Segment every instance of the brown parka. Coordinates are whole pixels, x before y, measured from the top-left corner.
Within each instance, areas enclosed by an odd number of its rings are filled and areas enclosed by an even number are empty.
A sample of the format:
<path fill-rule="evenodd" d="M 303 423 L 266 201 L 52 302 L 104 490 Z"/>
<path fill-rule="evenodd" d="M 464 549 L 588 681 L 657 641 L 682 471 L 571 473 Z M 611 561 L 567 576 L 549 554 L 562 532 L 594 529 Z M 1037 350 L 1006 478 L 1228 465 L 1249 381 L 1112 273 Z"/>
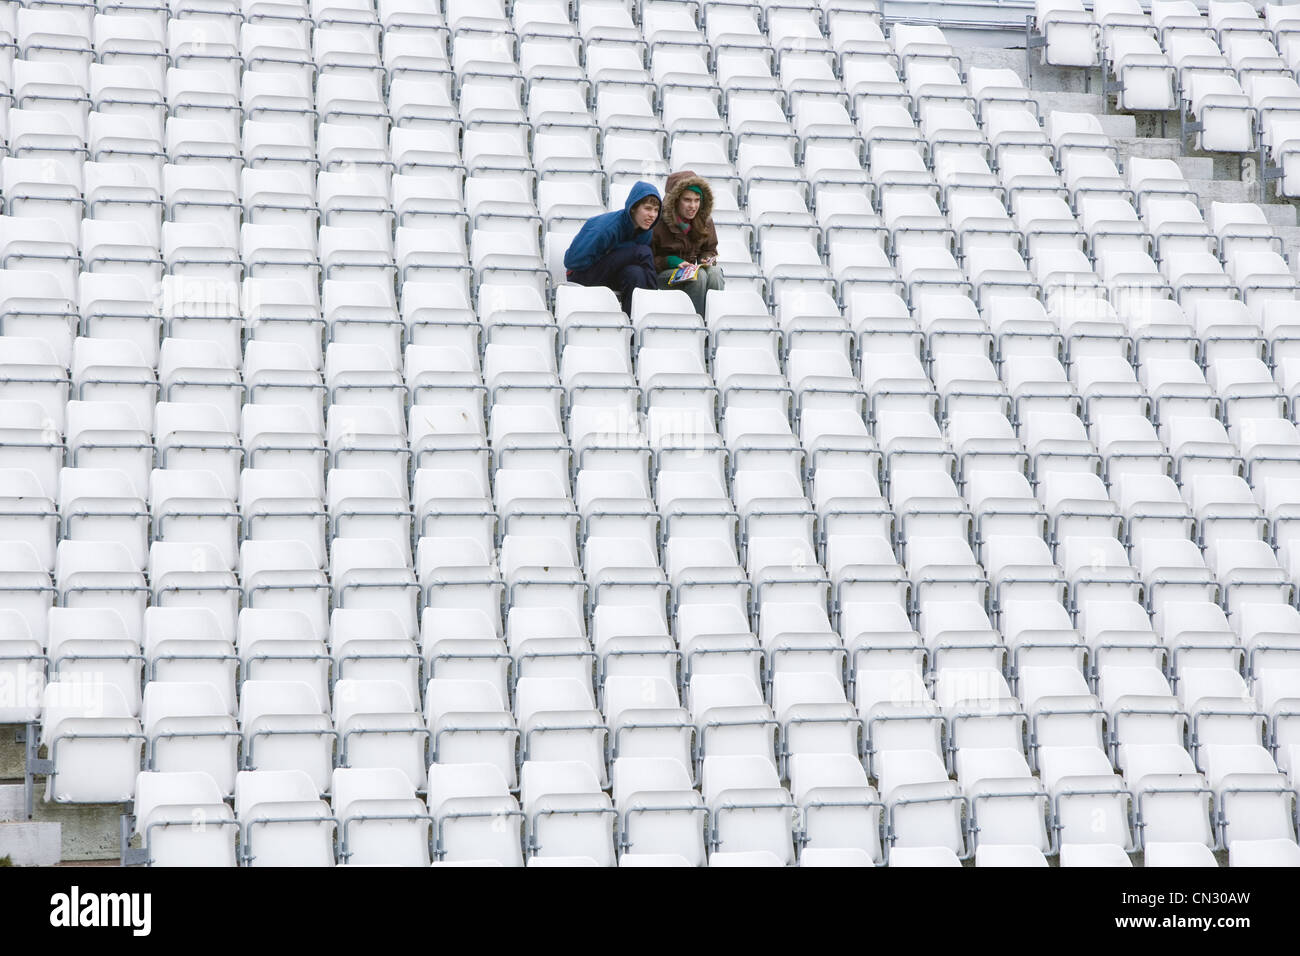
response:
<path fill-rule="evenodd" d="M 656 272 L 672 268 L 667 261 L 668 256 L 676 256 L 687 261 L 699 262 L 717 255 L 717 236 L 712 220 L 713 197 L 709 183 L 689 169 L 671 174 L 667 179 L 662 212 L 652 231 L 652 248 Z M 698 187 L 702 195 L 699 211 L 687 230 L 677 214 L 677 202 L 689 185 Z"/>

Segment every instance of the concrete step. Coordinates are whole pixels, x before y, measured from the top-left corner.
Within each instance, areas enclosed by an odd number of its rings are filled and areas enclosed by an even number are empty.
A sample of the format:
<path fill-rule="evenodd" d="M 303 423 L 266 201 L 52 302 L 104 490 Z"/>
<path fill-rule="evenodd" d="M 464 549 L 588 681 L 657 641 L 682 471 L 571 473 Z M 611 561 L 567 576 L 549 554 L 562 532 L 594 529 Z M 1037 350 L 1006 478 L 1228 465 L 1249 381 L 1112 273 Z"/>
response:
<path fill-rule="evenodd" d="M 0 858 L 8 857 L 14 866 L 50 866 L 60 862 L 62 853 L 62 826 L 58 823 L 48 823 L 29 822 L 25 823 L 0 823 Z"/>
<path fill-rule="evenodd" d="M 1132 156 L 1145 158 L 1178 159 L 1182 154 L 1180 142 L 1175 138 L 1125 137 L 1112 137 L 1112 144 L 1117 148 L 1122 162 Z"/>
<path fill-rule="evenodd" d="M 0 785 L 0 824 L 12 822 L 25 822 L 24 789 L 23 784 Z"/>
<path fill-rule="evenodd" d="M 1188 178 L 1188 186 L 1197 192 L 1198 204 L 1205 208 L 1212 202 L 1229 202 L 1234 203 L 1259 201 L 1259 191 L 1257 185 L 1218 179 Z"/>
<path fill-rule="evenodd" d="M 1097 116 L 1104 134 L 1112 140 L 1134 136 L 1136 132 L 1134 116 L 1120 114 L 1101 114 Z M 1089 112 L 1085 110 L 1081 112 Z"/>
<path fill-rule="evenodd" d="M 1198 158 L 1208 160 L 1213 169 L 1213 174 L 1199 178 L 1222 180 L 1238 182 L 1242 180 L 1243 166 L 1243 159 L 1250 159 L 1243 154 L 1223 153 L 1212 153 L 1200 151 L 1189 148 L 1183 154 L 1189 158 Z"/>
<path fill-rule="evenodd" d="M 1057 111 L 1076 113 L 1089 113 L 1101 116 L 1101 96 L 1080 92 L 1065 92 L 1033 90 L 1032 95 L 1039 105 L 1040 113 L 1045 119 L 1050 112 Z M 1126 135 L 1136 135 L 1133 130 Z"/>
<path fill-rule="evenodd" d="M 35 781 L 32 821 L 25 819 L 24 810 L 23 786 L 21 782 L 0 784 L 0 828 L 10 825 L 7 821 L 23 824 L 45 824 L 60 827 L 60 861 L 104 861 L 120 859 L 120 818 L 127 808 L 125 804 L 63 804 L 45 801 L 46 778 L 38 776 Z"/>
<path fill-rule="evenodd" d="M 1012 69 L 1024 80 L 1025 75 L 1026 59 L 1024 49 L 1014 49 L 991 47 L 975 47 L 954 45 L 953 49 L 962 62 L 964 71 L 972 67 Z"/>
<path fill-rule="evenodd" d="M 1014 51 L 1019 62 L 1015 68 L 1028 87 L 1035 90 L 1090 93 L 1099 94 L 1102 88 L 1102 74 L 1100 68 L 1062 68 L 1047 66 L 1039 62 L 1036 54 L 1032 66 L 1032 72 L 1026 76 L 1024 54 L 1023 50 Z"/>
<path fill-rule="evenodd" d="M 44 779 L 37 778 L 33 811 L 33 820 L 25 819 L 22 783 L 0 785 L 0 835 L 7 827 L 37 825 L 55 828 L 59 847 L 58 856 L 51 862 L 115 860 L 120 857 L 120 816 L 126 809 L 124 805 L 79 805 L 48 803 L 44 801 Z M 0 856 L 7 855 L 1 849 Z"/>
<path fill-rule="evenodd" d="M 1175 157 L 1175 161 L 1183 173 L 1184 178 L 1191 180 L 1208 180 L 1215 179 L 1215 163 L 1210 157 L 1190 156 Z"/>
<path fill-rule="evenodd" d="M 1266 221 L 1275 228 L 1294 227 L 1298 224 L 1297 210 L 1294 205 L 1283 203 L 1261 203 L 1260 207 L 1264 213 Z"/>
<path fill-rule="evenodd" d="M 102 805 L 58 804 L 44 802 L 44 780 L 38 779 L 33 822 L 60 824 L 62 829 L 60 854 L 63 861 L 95 861 L 120 859 L 120 818 L 126 807 L 121 804 Z"/>
<path fill-rule="evenodd" d="M 0 781 L 21 780 L 25 771 L 25 745 L 16 739 L 16 732 L 20 729 L 19 725 L 7 724 L 0 724 Z"/>
<path fill-rule="evenodd" d="M 1284 252 L 1287 259 L 1292 265 L 1294 271 L 1300 264 L 1300 226 L 1292 225 L 1277 226 L 1277 232 L 1284 245 Z"/>

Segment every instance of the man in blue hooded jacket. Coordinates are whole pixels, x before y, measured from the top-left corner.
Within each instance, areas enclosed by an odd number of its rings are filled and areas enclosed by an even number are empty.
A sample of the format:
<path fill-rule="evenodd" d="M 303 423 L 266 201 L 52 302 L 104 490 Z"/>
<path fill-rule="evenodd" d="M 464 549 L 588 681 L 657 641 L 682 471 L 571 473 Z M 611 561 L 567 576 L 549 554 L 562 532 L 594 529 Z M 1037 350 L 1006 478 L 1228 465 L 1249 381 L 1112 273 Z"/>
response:
<path fill-rule="evenodd" d="M 566 250 L 564 261 L 568 280 L 583 286 L 606 286 L 619 295 L 623 310 L 629 313 L 633 291 L 637 288 L 657 289 L 657 279 L 651 246 L 651 233 L 660 213 L 660 197 L 655 185 L 638 180 L 633 186 L 622 209 L 602 214 L 587 220 Z"/>

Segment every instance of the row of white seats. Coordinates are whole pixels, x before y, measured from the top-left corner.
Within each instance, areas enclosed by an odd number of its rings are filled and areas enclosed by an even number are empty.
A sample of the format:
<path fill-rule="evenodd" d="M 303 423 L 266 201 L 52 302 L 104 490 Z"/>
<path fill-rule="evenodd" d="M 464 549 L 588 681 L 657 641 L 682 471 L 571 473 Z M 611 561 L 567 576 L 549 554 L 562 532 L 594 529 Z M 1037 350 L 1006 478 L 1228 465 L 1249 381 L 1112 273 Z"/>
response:
<path fill-rule="evenodd" d="M 491 764 L 432 765 L 427 798 L 421 802 L 402 775 L 390 770 L 336 769 L 329 803 L 305 775 L 291 771 L 244 771 L 238 777 L 232 810 L 206 773 L 141 773 L 130 833 L 141 838 L 140 850 L 123 849 L 123 862 L 163 866 L 202 863 L 209 865 L 411 865 L 484 863 L 490 865 L 706 865 L 960 865 L 958 854 L 947 847 L 908 846 L 908 830 L 894 830 L 907 804 L 886 807 L 852 764 L 813 754 L 799 759 L 791 790 L 780 787 L 762 766 L 740 757 L 710 757 L 702 792 L 691 788 L 683 767 L 668 759 L 625 757 L 615 763 L 611 800 L 581 763 L 527 762 L 518 801 Z M 986 821 L 967 820 L 975 865 L 1046 865 L 1045 853 L 1032 843 L 1005 842 L 986 806 Z M 1132 866 L 1126 847 L 1089 841 L 1079 819 L 1062 819 L 1061 835 L 1081 839 L 1051 848 L 1063 865 Z M 1292 841 L 1241 839 L 1228 844 L 1230 865 L 1296 865 L 1297 849 Z M 1198 842 L 1151 839 L 1141 847 L 1146 865 L 1217 865 L 1209 847 Z M 1192 805 L 1181 807 L 1185 822 L 1208 830 L 1208 814 Z M 193 827 L 196 815 L 210 826 Z M 910 821 L 922 831 L 927 820 Z"/>
<path fill-rule="evenodd" d="M 1261 18 L 1255 5 L 1244 2 L 1210 2 L 1207 15 L 1187 0 L 1152 3 L 1149 15 L 1133 0 L 1097 3 L 1090 15 L 1077 0 L 1037 0 L 1035 18 L 1041 39 L 1043 62 L 1060 66 L 1096 66 L 1102 52 L 1121 86 L 1119 105 L 1127 109 L 1178 110 L 1195 121 L 1184 130 L 1194 134 L 1194 147 L 1208 151 L 1249 152 L 1262 147 L 1286 173 L 1281 195 L 1295 195 L 1290 168 L 1298 130 L 1291 116 L 1300 102 L 1300 86 L 1296 82 L 1296 47 L 1290 38 L 1296 18 L 1284 5 L 1268 4 Z"/>

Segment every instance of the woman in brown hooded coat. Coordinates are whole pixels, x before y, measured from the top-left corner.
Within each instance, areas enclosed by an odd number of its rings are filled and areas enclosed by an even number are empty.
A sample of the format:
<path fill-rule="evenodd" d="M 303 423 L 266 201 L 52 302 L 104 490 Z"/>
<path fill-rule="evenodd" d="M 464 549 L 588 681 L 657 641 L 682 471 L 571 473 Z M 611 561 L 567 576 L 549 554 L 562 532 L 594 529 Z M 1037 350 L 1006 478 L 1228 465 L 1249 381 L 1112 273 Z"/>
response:
<path fill-rule="evenodd" d="M 707 290 L 723 288 L 723 276 L 717 264 L 717 237 L 712 220 L 713 196 L 707 181 L 688 169 L 669 175 L 666 185 L 663 212 L 653 229 L 652 244 L 659 289 L 673 288 L 687 292 L 698 314 L 704 315 Z M 694 279 L 670 285 L 669 280 L 675 269 L 685 261 L 701 266 Z"/>

